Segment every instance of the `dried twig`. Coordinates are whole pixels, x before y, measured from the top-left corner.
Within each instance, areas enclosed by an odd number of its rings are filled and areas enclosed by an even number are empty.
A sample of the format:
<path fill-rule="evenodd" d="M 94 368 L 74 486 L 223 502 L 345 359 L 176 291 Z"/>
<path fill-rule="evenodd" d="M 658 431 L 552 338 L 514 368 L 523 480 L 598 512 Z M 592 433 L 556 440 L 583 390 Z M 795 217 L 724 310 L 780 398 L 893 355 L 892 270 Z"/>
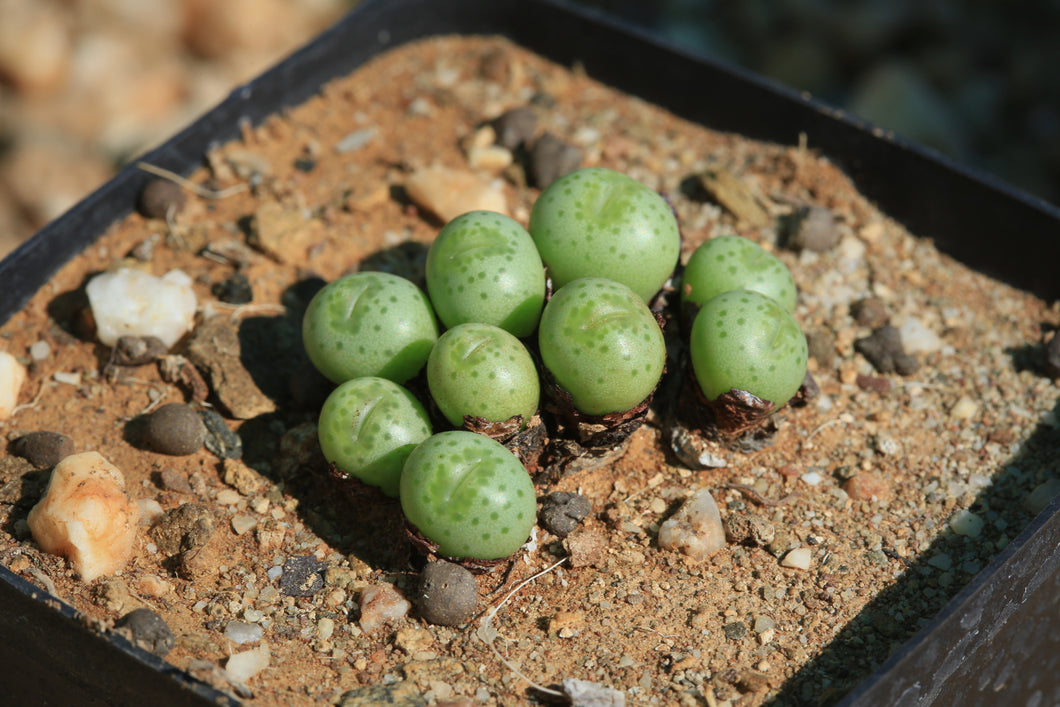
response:
<path fill-rule="evenodd" d="M 203 198 L 214 199 L 222 199 L 235 194 L 247 191 L 250 187 L 245 183 L 240 183 L 224 189 L 218 190 L 210 189 L 194 183 L 171 171 L 139 160 L 135 165 L 142 170 L 173 182 L 185 189 Z"/>
<path fill-rule="evenodd" d="M 11 414 L 13 415 L 23 410 L 36 407 L 42 396 L 47 382 L 46 380 L 42 380 L 40 387 L 36 395 L 31 402 L 24 404 L 15 406 L 12 410 Z"/>
<path fill-rule="evenodd" d="M 724 485 L 724 487 L 742 492 L 751 500 L 760 505 L 773 507 L 782 505 L 792 500 L 798 496 L 797 492 L 790 493 L 779 499 L 772 499 L 764 496 L 754 488 L 749 485 L 730 483 Z"/>
<path fill-rule="evenodd" d="M 552 696 L 563 697 L 564 693 L 543 686 L 530 679 L 504 657 L 494 646 L 494 640 L 501 635 L 492 626 L 492 621 L 498 612 L 511 597 L 526 585 L 537 578 L 551 571 L 568 560 L 566 556 L 548 567 L 524 580 L 517 585 L 494 607 L 484 617 L 481 625 L 475 634 L 486 644 L 498 659 L 510 670 L 536 690 Z"/>

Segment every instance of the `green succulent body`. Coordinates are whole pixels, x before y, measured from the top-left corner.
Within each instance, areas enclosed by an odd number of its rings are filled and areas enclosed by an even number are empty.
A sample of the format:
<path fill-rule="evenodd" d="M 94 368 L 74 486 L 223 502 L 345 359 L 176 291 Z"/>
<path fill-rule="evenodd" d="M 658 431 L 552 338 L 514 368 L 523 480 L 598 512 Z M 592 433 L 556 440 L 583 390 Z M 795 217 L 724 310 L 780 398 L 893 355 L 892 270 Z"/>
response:
<path fill-rule="evenodd" d="M 401 471 L 407 457 L 417 445 L 428 438 L 432 432 L 426 411 L 416 398 L 404 388 L 386 379 L 374 377 L 347 380 L 332 392 L 323 405 L 318 421 L 318 437 L 324 457 L 341 471 L 381 490 L 391 497 L 397 497 Z"/>
<path fill-rule="evenodd" d="M 693 324 L 690 341 L 690 354 L 695 376 L 705 397 L 712 401 L 733 389 L 744 390 L 781 408 L 797 391 L 805 378 L 807 357 L 806 339 L 792 316 L 773 299 L 755 291 L 731 290 L 708 300 L 699 311 Z"/>
<path fill-rule="evenodd" d="M 530 476 L 516 457 L 502 445 L 487 437 L 466 431 L 449 431 L 434 435 L 418 446 L 407 458 L 401 477 L 400 492 L 401 505 L 407 519 L 425 537 L 438 544 L 438 553 L 455 558 L 496 559 L 510 556 L 527 540 L 536 518 L 536 499 Z"/>
<path fill-rule="evenodd" d="M 576 279 L 588 277 L 604 277 L 624 283 L 646 302 L 655 295 L 673 271 L 679 257 L 680 235 L 672 210 L 660 195 L 628 176 L 605 168 L 583 168 L 558 179 L 544 190 L 532 208 L 529 224 L 529 231 L 557 289 Z"/>
<path fill-rule="evenodd" d="M 628 411 L 652 394 L 664 370 L 666 354 L 663 334 L 654 316 L 640 297 L 625 285 L 603 278 L 582 278 L 559 289 L 544 308 L 539 329 L 539 345 L 542 361 L 557 383 L 571 395 L 575 408 L 585 414 L 596 415 Z"/>
<path fill-rule="evenodd" d="M 469 322 L 493 324 L 521 338 L 530 335 L 536 327 L 544 303 L 545 289 L 544 267 L 530 234 L 517 222 L 503 214 L 487 211 L 471 211 L 455 218 L 442 229 L 430 247 L 426 265 L 427 289 L 439 319 L 448 327 Z"/>
<path fill-rule="evenodd" d="M 796 300 L 796 288 L 790 271 L 777 257 L 749 239 L 733 235 L 714 238 L 702 244 L 694 251 L 685 268 L 682 278 L 682 295 L 683 301 L 701 305 L 718 295 L 731 290 L 741 289 L 756 291 L 773 299 L 789 312 L 794 311 Z"/>
<path fill-rule="evenodd" d="M 395 275 L 378 272 L 361 272 L 341 278 L 325 286 L 310 302 L 303 319 L 303 343 L 309 357 L 320 372 L 335 383 L 366 376 L 378 376 L 401 383 L 415 375 L 422 369 L 438 336 L 438 327 L 427 296 L 411 282 Z"/>
<path fill-rule="evenodd" d="M 492 422 L 503 422 L 517 415 L 522 416 L 524 426 L 536 412 L 539 400 L 540 384 L 533 360 L 523 344 L 514 336 L 503 329 L 487 324 L 468 323 L 458 325 L 442 334 L 430 355 L 427 365 L 427 378 L 432 397 L 446 418 L 456 427 L 462 427 L 465 415 L 480 417 Z"/>

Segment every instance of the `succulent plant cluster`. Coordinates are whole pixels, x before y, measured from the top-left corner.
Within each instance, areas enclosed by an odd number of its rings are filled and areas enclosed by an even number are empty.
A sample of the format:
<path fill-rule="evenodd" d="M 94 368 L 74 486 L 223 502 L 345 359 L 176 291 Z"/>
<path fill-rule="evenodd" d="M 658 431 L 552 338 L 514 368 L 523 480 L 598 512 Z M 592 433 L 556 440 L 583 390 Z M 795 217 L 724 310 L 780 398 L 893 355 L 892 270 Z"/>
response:
<path fill-rule="evenodd" d="M 536 499 L 530 476 L 517 457 L 493 438 L 472 432 L 474 421 L 525 428 L 537 415 L 543 388 L 560 390 L 575 414 L 594 419 L 629 411 L 649 400 L 663 375 L 667 356 L 662 330 L 648 304 L 672 276 L 679 258 L 680 236 L 674 213 L 662 197 L 628 176 L 603 168 L 586 168 L 556 180 L 540 195 L 531 212 L 528 229 L 499 212 L 475 211 L 458 216 L 442 228 L 426 256 L 426 293 L 400 276 L 364 271 L 340 278 L 321 290 L 307 308 L 303 323 L 304 346 L 314 365 L 337 385 L 321 409 L 318 432 L 323 455 L 338 470 L 397 498 L 409 523 L 447 557 L 489 560 L 510 556 L 527 539 L 535 520 Z M 806 342 L 791 316 L 796 294 L 790 273 L 779 261 L 748 240 L 718 238 L 698 249 L 686 272 L 683 297 L 701 310 L 691 331 L 690 349 L 695 374 L 707 399 L 736 386 L 781 406 L 796 392 L 805 371 Z M 424 371 L 429 400 L 421 401 L 402 385 Z M 456 429 L 435 431 L 428 409 L 437 409 L 436 426 Z M 546 271 L 556 292 L 547 298 Z"/>

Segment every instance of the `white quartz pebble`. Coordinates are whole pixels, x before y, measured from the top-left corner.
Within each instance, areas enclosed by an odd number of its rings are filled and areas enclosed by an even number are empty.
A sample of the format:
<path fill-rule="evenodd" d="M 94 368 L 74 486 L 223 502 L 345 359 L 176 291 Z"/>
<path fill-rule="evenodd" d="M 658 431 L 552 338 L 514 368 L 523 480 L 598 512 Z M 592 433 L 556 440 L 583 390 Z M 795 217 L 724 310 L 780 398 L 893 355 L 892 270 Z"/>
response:
<path fill-rule="evenodd" d="M 160 278 L 136 269 L 123 268 L 98 274 L 86 285 L 86 292 L 96 325 L 98 338 L 104 345 L 113 346 L 121 336 L 147 337 L 155 336 L 169 348 L 195 325 L 196 299 L 189 276 L 180 270 L 173 270 Z"/>
<path fill-rule="evenodd" d="M 0 420 L 4 420 L 10 417 L 17 405 L 20 390 L 27 376 L 26 368 L 18 362 L 16 358 L 9 353 L 0 351 Z"/>
<path fill-rule="evenodd" d="M 260 647 L 234 654 L 228 659 L 225 669 L 230 681 L 239 684 L 245 684 L 269 665 L 270 657 L 270 652 L 267 644 Z"/>
<path fill-rule="evenodd" d="M 225 631 L 225 637 L 235 643 L 240 644 L 257 642 L 261 640 L 263 636 L 263 630 L 261 626 L 257 624 L 240 621 L 230 621 L 227 625 Z"/>
<path fill-rule="evenodd" d="M 698 490 L 684 502 L 677 512 L 660 526 L 658 540 L 660 548 L 677 550 L 697 560 L 704 559 L 725 546 L 726 538 L 718 507 L 708 490 L 704 488 Z"/>
<path fill-rule="evenodd" d="M 54 467 L 44 496 L 29 513 L 27 521 L 34 540 L 46 552 L 67 557 L 73 567 L 85 582 L 121 569 L 131 557 L 135 546 L 139 506 L 127 493 L 123 473 L 95 451 L 67 456 Z"/>
<path fill-rule="evenodd" d="M 784 567 L 805 570 L 810 568 L 812 561 L 812 549 L 808 547 L 799 547 L 788 552 L 779 563 Z"/>

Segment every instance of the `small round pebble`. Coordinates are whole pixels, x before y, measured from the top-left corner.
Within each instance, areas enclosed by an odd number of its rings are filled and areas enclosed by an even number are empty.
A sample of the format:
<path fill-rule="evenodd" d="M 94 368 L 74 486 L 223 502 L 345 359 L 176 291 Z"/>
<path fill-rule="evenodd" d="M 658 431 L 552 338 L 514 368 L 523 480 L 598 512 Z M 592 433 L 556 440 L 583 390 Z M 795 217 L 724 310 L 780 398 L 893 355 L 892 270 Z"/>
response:
<path fill-rule="evenodd" d="M 557 491 L 547 495 L 543 500 L 539 518 L 542 526 L 551 533 L 559 537 L 564 537 L 574 530 L 578 525 L 591 511 L 591 504 L 585 497 L 576 493 L 561 491 Z"/>
<path fill-rule="evenodd" d="M 186 203 L 186 194 L 180 186 L 166 179 L 156 179 L 149 182 L 140 193 L 138 207 L 140 213 L 146 217 L 156 219 L 166 219 L 171 209 L 174 215 L 182 211 Z"/>
<path fill-rule="evenodd" d="M 893 497 L 893 492 L 889 484 L 881 477 L 871 472 L 860 472 L 845 481 L 842 488 L 851 499 L 859 501 L 876 501 L 882 503 L 888 503 Z"/>
<path fill-rule="evenodd" d="M 126 635 L 134 645 L 161 658 L 165 657 L 174 646 L 175 640 L 172 630 L 158 614 L 148 608 L 140 608 L 127 613 L 115 623 L 115 628 Z"/>
<path fill-rule="evenodd" d="M 433 624 L 448 626 L 458 626 L 470 618 L 476 609 L 478 597 L 476 582 L 470 572 L 459 565 L 444 561 L 436 561 L 428 564 L 421 575 L 416 602 L 421 617 Z"/>
<path fill-rule="evenodd" d="M 812 563 L 812 549 L 808 547 L 798 547 L 787 552 L 779 563 L 782 567 L 805 570 L 809 569 Z"/>
<path fill-rule="evenodd" d="M 42 361 L 47 359 L 51 352 L 51 345 L 46 341 L 42 340 L 38 340 L 31 345 L 29 349 L 30 357 L 35 361 Z"/>
<path fill-rule="evenodd" d="M 496 136 L 496 144 L 511 150 L 516 149 L 531 139 L 536 131 L 537 123 L 536 115 L 532 108 L 524 106 L 509 110 L 496 118 L 492 123 Z"/>
<path fill-rule="evenodd" d="M 148 416 L 144 430 L 145 444 L 156 452 L 177 456 L 191 455 L 202 448 L 206 437 L 206 429 L 201 418 L 194 409 L 184 403 L 170 403 L 162 406 Z"/>
<path fill-rule="evenodd" d="M 37 468 L 46 468 L 55 466 L 64 458 L 74 453 L 74 445 L 71 438 L 61 433 L 46 431 L 38 431 L 25 434 L 12 442 L 11 453 L 27 460 Z"/>
<path fill-rule="evenodd" d="M 567 144 L 549 133 L 545 133 L 535 141 L 529 155 L 529 165 L 534 184 L 541 189 L 545 188 L 557 179 L 576 170 L 581 166 L 582 158 L 582 151 L 575 146 Z"/>

